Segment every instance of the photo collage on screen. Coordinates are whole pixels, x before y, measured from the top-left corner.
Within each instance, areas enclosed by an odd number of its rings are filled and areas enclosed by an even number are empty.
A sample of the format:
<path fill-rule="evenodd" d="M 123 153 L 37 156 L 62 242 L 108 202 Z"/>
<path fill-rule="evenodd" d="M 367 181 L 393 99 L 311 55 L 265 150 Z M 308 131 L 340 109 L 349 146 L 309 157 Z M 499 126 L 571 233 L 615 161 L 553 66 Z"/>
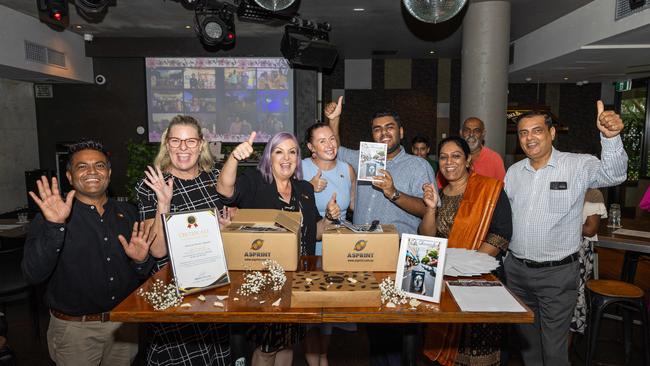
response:
<path fill-rule="evenodd" d="M 252 131 L 258 131 L 257 142 L 266 142 L 274 134 L 281 131 L 293 131 L 293 111 L 291 85 L 292 79 L 291 71 L 285 59 L 233 58 L 147 58 L 147 67 L 149 106 L 149 141 L 160 141 L 162 133 L 173 117 L 179 114 L 191 115 L 201 121 L 204 137 L 209 141 L 234 142 L 246 141 Z"/>

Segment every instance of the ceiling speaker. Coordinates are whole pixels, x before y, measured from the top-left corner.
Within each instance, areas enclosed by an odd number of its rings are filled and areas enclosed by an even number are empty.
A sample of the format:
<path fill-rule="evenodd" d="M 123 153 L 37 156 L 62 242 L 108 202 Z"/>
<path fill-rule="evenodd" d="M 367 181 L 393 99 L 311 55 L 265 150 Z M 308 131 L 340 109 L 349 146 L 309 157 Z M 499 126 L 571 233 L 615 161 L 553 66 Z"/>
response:
<path fill-rule="evenodd" d="M 334 65 L 338 56 L 338 53 L 335 45 L 329 42 L 328 37 L 315 37 L 310 33 L 293 26 L 286 26 L 284 35 L 281 44 L 281 51 L 284 56 L 292 66 L 299 66 L 322 69 L 331 69 Z"/>
<path fill-rule="evenodd" d="M 424 22 L 431 23 L 440 23 L 450 19 L 460 12 L 460 11 L 468 0 L 402 0 L 409 13 L 417 19 Z"/>

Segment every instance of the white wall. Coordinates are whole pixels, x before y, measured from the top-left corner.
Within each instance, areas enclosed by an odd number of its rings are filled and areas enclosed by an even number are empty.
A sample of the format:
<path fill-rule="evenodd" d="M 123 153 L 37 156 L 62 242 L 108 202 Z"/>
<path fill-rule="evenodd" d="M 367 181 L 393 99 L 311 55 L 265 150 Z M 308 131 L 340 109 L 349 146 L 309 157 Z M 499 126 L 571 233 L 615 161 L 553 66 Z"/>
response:
<path fill-rule="evenodd" d="M 0 4 L 0 65 L 31 71 L 72 80 L 92 83 L 94 78 L 92 62 L 92 58 L 85 56 L 85 44 L 82 36 L 73 32 L 68 31 L 58 32 L 41 23 L 38 19 L 13 10 Z M 25 53 L 24 44 L 25 40 L 47 47 L 66 54 L 66 68 L 55 67 L 25 60 Z"/>
<path fill-rule="evenodd" d="M 24 171 L 39 168 L 39 158 L 35 104 L 33 93 L 33 84 L 24 82 L 0 79 L 0 213 L 9 211 L 27 205 Z"/>

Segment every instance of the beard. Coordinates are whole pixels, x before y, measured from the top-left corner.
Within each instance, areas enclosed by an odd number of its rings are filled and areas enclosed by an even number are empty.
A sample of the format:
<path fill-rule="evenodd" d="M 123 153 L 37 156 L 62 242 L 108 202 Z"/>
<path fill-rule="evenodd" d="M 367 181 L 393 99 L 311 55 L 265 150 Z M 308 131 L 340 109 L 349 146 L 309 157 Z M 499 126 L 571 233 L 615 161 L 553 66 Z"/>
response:
<path fill-rule="evenodd" d="M 469 138 L 465 139 L 469 146 L 471 152 L 475 152 L 476 150 L 480 149 L 481 145 L 481 143 L 477 138 L 473 137 L 467 137 Z"/>

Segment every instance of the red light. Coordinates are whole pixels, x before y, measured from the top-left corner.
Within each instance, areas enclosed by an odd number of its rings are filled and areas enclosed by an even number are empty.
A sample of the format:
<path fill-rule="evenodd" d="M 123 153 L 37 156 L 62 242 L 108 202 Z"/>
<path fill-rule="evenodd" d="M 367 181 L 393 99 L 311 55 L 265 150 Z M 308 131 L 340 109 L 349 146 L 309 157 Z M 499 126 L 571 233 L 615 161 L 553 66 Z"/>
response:
<path fill-rule="evenodd" d="M 61 21 L 62 17 L 61 13 L 59 12 L 55 12 L 53 15 L 54 19 L 58 21 Z"/>
<path fill-rule="evenodd" d="M 235 37 L 236 36 L 232 33 L 228 33 L 227 36 L 227 37 L 229 40 L 233 40 Z"/>

